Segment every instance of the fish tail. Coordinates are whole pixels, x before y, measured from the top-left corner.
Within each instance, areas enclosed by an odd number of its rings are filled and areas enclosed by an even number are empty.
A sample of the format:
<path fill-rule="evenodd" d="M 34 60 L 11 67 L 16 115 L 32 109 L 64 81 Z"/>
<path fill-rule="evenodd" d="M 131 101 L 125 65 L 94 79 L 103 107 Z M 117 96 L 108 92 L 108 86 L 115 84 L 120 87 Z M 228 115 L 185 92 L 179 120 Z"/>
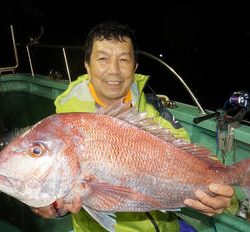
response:
<path fill-rule="evenodd" d="M 230 172 L 229 177 L 231 180 L 231 184 L 236 186 L 240 186 L 244 192 L 247 196 L 250 201 L 250 159 L 245 159 L 247 160 L 242 160 L 230 166 L 228 171 Z"/>

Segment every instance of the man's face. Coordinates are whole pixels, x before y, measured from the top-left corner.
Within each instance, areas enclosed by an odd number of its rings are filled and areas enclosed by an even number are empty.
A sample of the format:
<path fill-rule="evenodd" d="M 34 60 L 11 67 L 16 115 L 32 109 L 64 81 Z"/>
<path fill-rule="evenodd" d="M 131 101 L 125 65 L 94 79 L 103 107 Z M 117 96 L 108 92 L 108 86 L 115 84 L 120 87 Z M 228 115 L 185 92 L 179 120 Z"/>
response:
<path fill-rule="evenodd" d="M 93 44 L 92 53 L 90 57 L 90 64 L 85 63 L 85 67 L 93 85 L 97 95 L 107 106 L 111 104 L 115 101 L 125 96 L 128 92 L 133 81 L 134 75 L 137 65 L 135 62 L 133 51 L 133 47 L 132 43 L 130 39 L 124 36 L 124 41 L 121 42 L 116 40 L 95 40 Z"/>

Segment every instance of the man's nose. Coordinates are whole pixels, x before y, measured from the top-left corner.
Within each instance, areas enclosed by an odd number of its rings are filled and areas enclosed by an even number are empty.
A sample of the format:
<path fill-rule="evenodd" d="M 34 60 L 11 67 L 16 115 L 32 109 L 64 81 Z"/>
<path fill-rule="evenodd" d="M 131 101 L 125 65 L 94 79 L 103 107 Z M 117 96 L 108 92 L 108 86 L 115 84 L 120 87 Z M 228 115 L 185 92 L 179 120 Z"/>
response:
<path fill-rule="evenodd" d="M 118 60 L 114 59 L 112 60 L 111 60 L 110 64 L 109 69 L 111 73 L 118 73 L 119 71 L 119 64 Z"/>

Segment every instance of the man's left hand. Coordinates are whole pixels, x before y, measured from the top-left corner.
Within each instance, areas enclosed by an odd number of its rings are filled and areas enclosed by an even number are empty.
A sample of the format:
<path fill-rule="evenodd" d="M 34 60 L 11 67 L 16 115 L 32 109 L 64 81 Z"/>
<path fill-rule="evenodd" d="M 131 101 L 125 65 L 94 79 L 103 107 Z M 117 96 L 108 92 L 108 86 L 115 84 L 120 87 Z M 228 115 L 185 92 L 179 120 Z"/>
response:
<path fill-rule="evenodd" d="M 195 193 L 196 198 L 197 196 L 197 200 L 189 199 L 184 200 L 184 204 L 200 212 L 209 216 L 213 216 L 214 215 L 223 213 L 224 209 L 228 208 L 230 205 L 232 196 L 234 195 L 234 188 L 228 185 L 214 184 L 210 184 L 208 188 L 210 192 L 214 194 L 214 196 L 209 195 L 202 191 L 198 190 Z"/>

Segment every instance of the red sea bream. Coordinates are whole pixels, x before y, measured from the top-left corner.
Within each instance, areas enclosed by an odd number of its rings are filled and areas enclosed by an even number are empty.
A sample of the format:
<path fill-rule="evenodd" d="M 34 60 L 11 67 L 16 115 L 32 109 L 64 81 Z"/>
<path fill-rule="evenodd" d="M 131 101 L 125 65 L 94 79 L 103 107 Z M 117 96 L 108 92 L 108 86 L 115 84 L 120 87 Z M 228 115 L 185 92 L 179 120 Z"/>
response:
<path fill-rule="evenodd" d="M 37 207 L 47 206 L 52 203 L 58 198 L 65 197 L 69 202 L 77 195 L 81 195 L 84 200 L 84 208 L 109 231 L 114 231 L 115 219 L 111 214 L 120 211 L 136 211 L 169 210 L 185 207 L 183 201 L 187 198 L 194 198 L 194 191 L 198 189 L 207 191 L 207 186 L 211 183 L 222 183 L 241 186 L 249 191 L 250 181 L 250 160 L 245 160 L 230 166 L 225 166 L 217 160 L 213 154 L 207 149 L 173 137 L 167 130 L 162 128 L 144 113 L 137 113 L 134 108 L 128 108 L 126 104 L 121 103 L 106 110 L 102 110 L 97 113 L 67 113 L 55 114 L 40 121 L 29 130 L 15 139 L 0 152 L 0 191 L 12 196 L 30 206 Z"/>

